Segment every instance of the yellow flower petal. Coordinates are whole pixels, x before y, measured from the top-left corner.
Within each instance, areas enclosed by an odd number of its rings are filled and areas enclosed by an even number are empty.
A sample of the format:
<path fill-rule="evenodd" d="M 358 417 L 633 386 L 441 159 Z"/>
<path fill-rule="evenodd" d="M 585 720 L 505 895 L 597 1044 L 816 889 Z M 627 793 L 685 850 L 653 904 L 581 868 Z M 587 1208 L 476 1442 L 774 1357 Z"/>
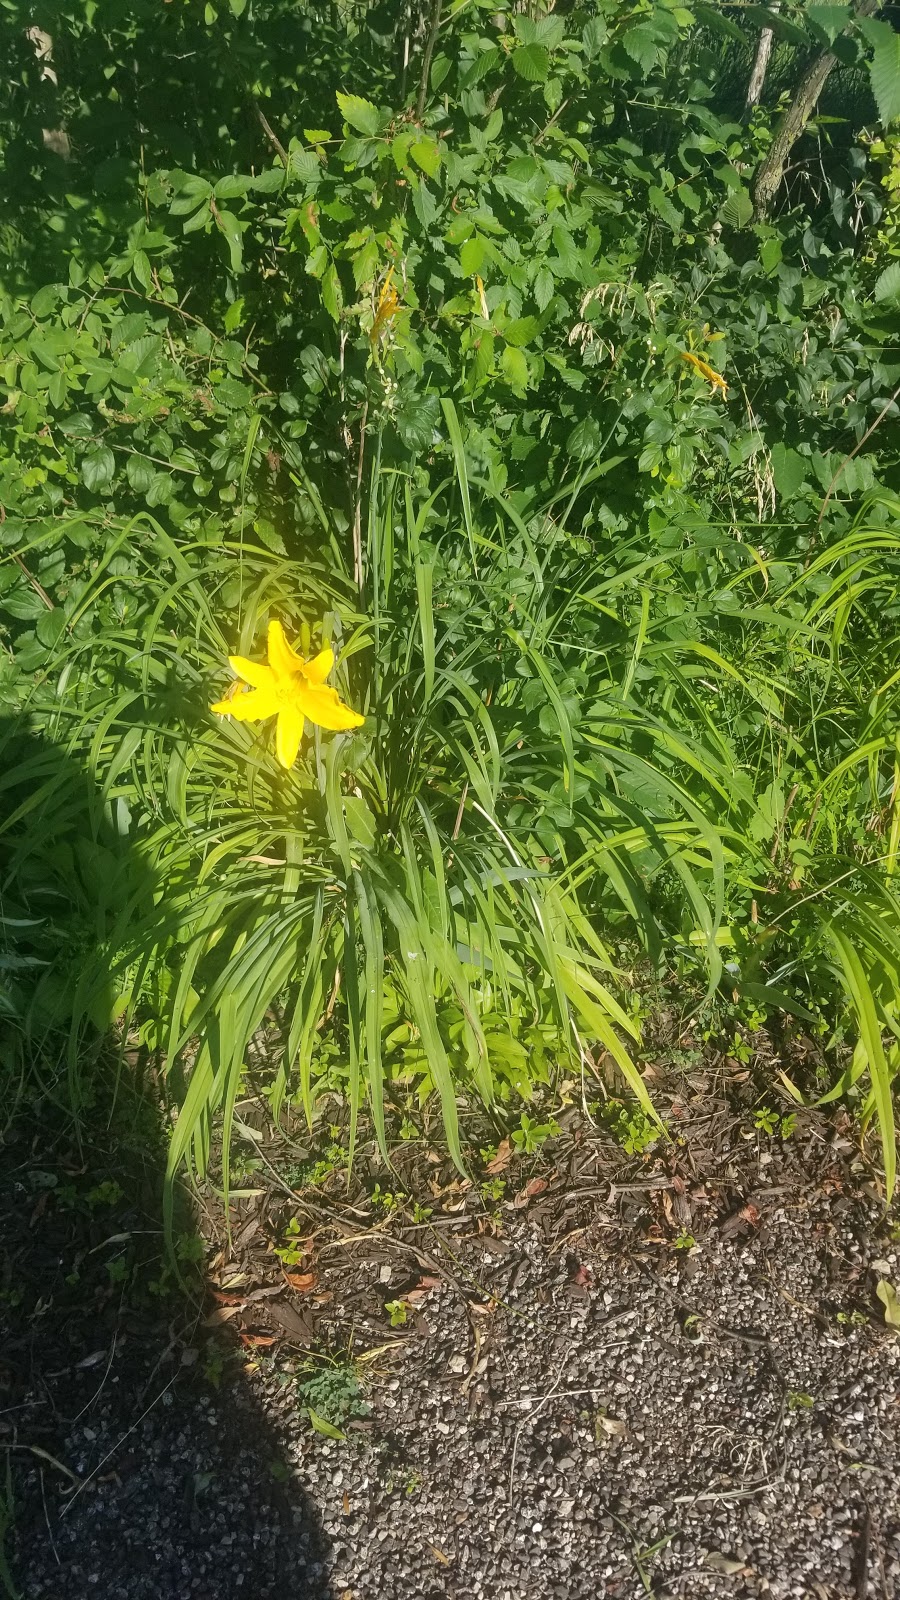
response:
<path fill-rule="evenodd" d="M 274 675 L 270 667 L 262 663 L 253 662 L 246 658 L 238 656 L 229 656 L 228 660 L 232 669 L 238 677 L 255 688 L 262 689 L 268 687 L 272 687 Z"/>
<path fill-rule="evenodd" d="M 220 715 L 231 715 L 237 720 L 261 720 L 276 714 L 279 709 L 278 697 L 275 691 L 269 688 L 260 688 L 238 693 L 213 705 L 210 709 Z"/>
<path fill-rule="evenodd" d="M 330 687 L 310 685 L 296 688 L 296 703 L 306 717 L 317 726 L 334 731 L 339 731 L 361 726 L 365 721 L 364 717 L 353 711 L 340 700 L 336 690 Z"/>
<path fill-rule="evenodd" d="M 304 727 L 304 716 L 293 707 L 279 711 L 276 727 L 276 756 L 282 767 L 286 769 L 291 768 L 296 760 Z"/>
<path fill-rule="evenodd" d="M 335 658 L 333 650 L 326 648 L 305 664 L 304 672 L 307 679 L 311 684 L 319 685 L 324 683 L 334 666 Z"/>
<path fill-rule="evenodd" d="M 271 669 L 277 676 L 286 675 L 303 670 L 304 663 L 301 657 L 289 646 L 281 623 L 273 619 L 268 626 L 268 662 Z"/>

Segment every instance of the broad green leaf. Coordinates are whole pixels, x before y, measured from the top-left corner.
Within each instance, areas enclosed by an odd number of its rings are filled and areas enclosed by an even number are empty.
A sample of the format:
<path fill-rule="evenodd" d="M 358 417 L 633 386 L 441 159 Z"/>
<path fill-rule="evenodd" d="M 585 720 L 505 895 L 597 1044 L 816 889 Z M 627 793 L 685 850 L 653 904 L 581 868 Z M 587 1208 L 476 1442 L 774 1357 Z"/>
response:
<path fill-rule="evenodd" d="M 804 28 L 776 9 L 757 4 L 743 6 L 741 13 L 742 20 L 746 23 L 751 23 L 759 29 L 769 29 L 778 37 L 800 46 L 809 46 L 809 37 Z"/>
<path fill-rule="evenodd" d="M 512 320 L 503 331 L 507 344 L 520 347 L 528 344 L 534 339 L 540 328 L 540 322 L 538 318 L 528 316 Z"/>
<path fill-rule="evenodd" d="M 806 481 L 810 468 L 809 460 L 779 440 L 772 448 L 771 456 L 774 481 L 777 492 L 787 500 L 793 499 Z"/>
<path fill-rule="evenodd" d="M 607 40 L 608 36 L 608 28 L 605 19 L 601 17 L 594 17 L 585 24 L 582 34 L 582 40 L 587 59 L 592 60 L 598 53 Z"/>
<path fill-rule="evenodd" d="M 873 47 L 869 68 L 871 85 L 881 121 L 886 126 L 900 117 L 900 35 L 889 22 L 870 17 L 859 21 L 857 25 L 867 41 Z"/>
<path fill-rule="evenodd" d="M 568 453 L 578 459 L 585 460 L 595 456 L 601 444 L 601 427 L 594 417 L 586 416 L 579 421 L 569 435 L 567 442 Z"/>
<path fill-rule="evenodd" d="M 339 322 L 341 318 L 343 307 L 343 295 L 337 270 L 333 262 L 329 263 L 322 276 L 322 298 L 324 306 L 334 321 Z"/>
<path fill-rule="evenodd" d="M 126 463 L 126 476 L 131 487 L 138 494 L 146 494 L 155 476 L 156 470 L 153 464 L 144 457 L 137 454 L 129 454 Z"/>
<path fill-rule="evenodd" d="M 431 178 L 436 178 L 440 170 L 441 164 L 441 148 L 436 140 L 425 138 L 420 138 L 410 145 L 409 152 L 412 158 L 423 172 Z"/>
<path fill-rule="evenodd" d="M 115 455 L 106 445 L 100 445 L 88 451 L 81 461 L 81 476 L 87 488 L 94 493 L 101 493 L 111 485 L 115 472 Z"/>
<path fill-rule="evenodd" d="M 674 205 L 668 195 L 660 186 L 652 185 L 648 190 L 648 199 L 653 210 L 676 232 L 680 231 L 684 223 L 683 213 Z"/>
<path fill-rule="evenodd" d="M 547 47 L 538 43 L 529 43 L 517 47 L 512 53 L 511 60 L 515 72 L 529 83 L 544 83 L 549 75 L 550 56 Z"/>
<path fill-rule="evenodd" d="M 345 1441 L 347 1436 L 343 1431 L 331 1423 L 311 1407 L 307 1407 L 307 1414 L 310 1422 L 315 1432 L 330 1439 L 341 1441 Z"/>
<path fill-rule="evenodd" d="M 545 266 L 541 266 L 538 271 L 535 280 L 534 291 L 535 301 L 538 307 L 539 311 L 543 312 L 555 293 L 555 282 L 552 272 Z"/>
<path fill-rule="evenodd" d="M 527 359 L 522 350 L 518 348 L 507 344 L 503 350 L 501 358 L 501 368 L 503 376 L 512 389 L 519 394 L 524 394 L 528 387 L 529 381 L 529 368 Z"/>
<path fill-rule="evenodd" d="M 381 115 L 373 102 L 356 95 L 338 92 L 336 96 L 338 106 L 346 123 L 359 133 L 367 137 L 373 137 L 378 133 L 381 126 Z"/>
<path fill-rule="evenodd" d="M 486 329 L 480 333 L 475 349 L 473 364 L 473 380 L 477 385 L 485 381 L 493 372 L 495 352 L 495 336 L 492 330 Z"/>
<path fill-rule="evenodd" d="M 874 297 L 876 302 L 880 304 L 900 304 L 900 263 L 893 262 L 879 275 L 874 288 Z"/>
<path fill-rule="evenodd" d="M 851 9 L 849 4 L 808 4 L 806 8 L 806 18 L 813 28 L 830 46 L 851 20 Z"/>
<path fill-rule="evenodd" d="M 726 226 L 736 229 L 744 229 L 753 220 L 754 208 L 752 199 L 748 191 L 742 188 L 730 192 L 720 208 L 719 217 Z"/>
<path fill-rule="evenodd" d="M 876 1294 L 883 1307 L 884 1322 L 891 1328 L 900 1331 L 900 1297 L 891 1282 L 885 1279 L 880 1279 L 876 1286 Z"/>
<path fill-rule="evenodd" d="M 38 639 L 48 648 L 52 649 L 58 642 L 65 630 L 66 622 L 65 611 L 58 605 L 51 611 L 44 611 L 38 620 L 36 630 Z"/>
<path fill-rule="evenodd" d="M 240 222 L 234 214 L 226 210 L 219 209 L 216 219 L 217 225 L 227 241 L 232 271 L 239 272 L 243 264 L 242 230 Z"/>
<path fill-rule="evenodd" d="M 466 276 L 472 276 L 481 272 L 487 253 L 487 243 L 479 234 L 474 234 L 471 238 L 467 239 L 460 250 L 460 266 L 462 273 Z"/>
<path fill-rule="evenodd" d="M 730 14 L 711 5 L 703 4 L 694 4 L 693 8 L 697 21 L 714 31 L 719 33 L 741 45 L 746 43 L 747 37 L 735 20 Z"/>

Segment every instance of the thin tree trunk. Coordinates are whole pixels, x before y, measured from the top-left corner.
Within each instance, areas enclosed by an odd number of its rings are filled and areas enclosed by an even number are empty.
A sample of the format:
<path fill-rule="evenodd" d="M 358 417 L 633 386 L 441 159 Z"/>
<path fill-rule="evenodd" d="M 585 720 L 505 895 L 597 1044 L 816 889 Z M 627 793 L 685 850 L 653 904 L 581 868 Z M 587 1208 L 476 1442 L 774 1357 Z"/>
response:
<path fill-rule="evenodd" d="M 440 25 L 442 12 L 442 0 L 434 0 L 431 19 L 425 45 L 415 115 L 418 122 L 422 121 L 428 91 L 431 66 L 435 43 Z"/>
<path fill-rule="evenodd" d="M 805 129 L 816 107 L 826 80 L 838 59 L 829 49 L 814 58 L 807 69 L 780 123 L 768 155 L 758 171 L 753 188 L 754 214 L 757 221 L 765 219 L 782 181 L 785 168 L 794 145 Z M 856 18 L 868 16 L 880 9 L 883 0 L 860 0 L 855 13 Z"/>
<path fill-rule="evenodd" d="M 763 89 L 773 44 L 773 30 L 765 27 L 760 33 L 755 60 L 748 84 L 742 120 L 748 121 L 755 106 L 759 103 Z"/>

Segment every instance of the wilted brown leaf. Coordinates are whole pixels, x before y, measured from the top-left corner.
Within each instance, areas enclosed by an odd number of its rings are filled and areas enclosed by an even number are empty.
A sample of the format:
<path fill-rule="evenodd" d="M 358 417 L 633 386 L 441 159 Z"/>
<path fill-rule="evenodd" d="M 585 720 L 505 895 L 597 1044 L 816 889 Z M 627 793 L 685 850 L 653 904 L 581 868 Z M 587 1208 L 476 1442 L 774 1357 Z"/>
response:
<path fill-rule="evenodd" d="M 317 1280 L 317 1274 L 313 1272 L 297 1273 L 285 1271 L 284 1276 L 291 1288 L 300 1293 L 308 1292 L 315 1287 Z"/>
<path fill-rule="evenodd" d="M 485 1169 L 488 1174 L 495 1175 L 506 1169 L 512 1158 L 513 1148 L 511 1139 L 506 1138 L 499 1144 L 496 1154 L 486 1165 Z"/>
<path fill-rule="evenodd" d="M 548 1179 L 537 1177 L 530 1180 L 520 1192 L 516 1194 L 513 1204 L 516 1208 L 522 1208 L 527 1205 L 529 1201 L 545 1191 L 548 1186 Z"/>

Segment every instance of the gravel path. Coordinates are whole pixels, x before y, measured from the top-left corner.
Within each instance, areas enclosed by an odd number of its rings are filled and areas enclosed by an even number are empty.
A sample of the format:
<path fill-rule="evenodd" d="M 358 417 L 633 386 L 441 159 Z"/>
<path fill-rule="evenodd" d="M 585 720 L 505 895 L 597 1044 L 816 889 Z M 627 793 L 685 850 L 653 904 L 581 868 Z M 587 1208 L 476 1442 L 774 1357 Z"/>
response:
<path fill-rule="evenodd" d="M 697 1167 L 693 1143 L 641 1161 L 593 1152 L 587 1184 L 582 1133 L 509 1198 L 487 1207 L 447 1177 L 427 1224 L 361 1217 L 362 1208 L 306 1196 L 296 1209 L 275 1188 L 236 1206 L 234 1244 L 211 1242 L 206 1270 L 215 1295 L 199 1315 L 140 1317 L 98 1297 L 96 1321 L 63 1317 L 70 1356 L 62 1378 L 49 1370 L 31 1317 L 28 1375 L 0 1401 L 0 1441 L 16 1445 L 18 1581 L 23 1600 L 270 1600 L 379 1600 L 489 1596 L 494 1600 L 757 1596 L 876 1600 L 900 1594 L 900 1339 L 885 1323 L 877 1282 L 900 1284 L 898 1235 L 846 1139 L 810 1117 L 789 1143 L 749 1141 L 734 1118 L 720 1143 L 715 1179 Z M 320 1372 L 357 1375 L 365 1404 L 350 1405 L 335 1439 L 313 1431 L 298 1381 L 308 1381 L 314 1349 L 331 1351 Z M 268 1245 L 294 1213 L 311 1233 L 307 1258 L 291 1269 L 291 1294 Z M 23 1355 L 21 1319 L 3 1360 Z"/>

